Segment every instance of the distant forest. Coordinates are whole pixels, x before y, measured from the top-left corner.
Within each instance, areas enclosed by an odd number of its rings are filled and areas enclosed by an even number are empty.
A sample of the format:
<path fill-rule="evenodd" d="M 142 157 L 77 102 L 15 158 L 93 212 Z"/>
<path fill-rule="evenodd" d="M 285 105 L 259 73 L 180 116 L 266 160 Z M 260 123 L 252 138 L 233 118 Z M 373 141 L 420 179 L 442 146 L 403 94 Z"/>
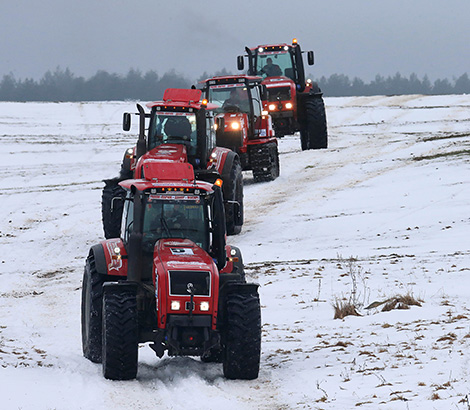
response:
<path fill-rule="evenodd" d="M 160 76 L 154 71 L 142 72 L 131 68 L 126 75 L 120 75 L 100 70 L 90 78 L 77 77 L 68 69 L 63 70 L 58 68 L 54 71 L 49 71 L 38 81 L 32 79 L 16 80 L 13 74 L 4 75 L 0 84 L 0 101 L 98 101 L 121 100 L 156 100 L 161 99 L 166 88 L 189 88 L 193 84 L 190 80 L 172 70 Z M 337 74 L 316 79 L 325 96 L 359 96 L 413 94 L 438 95 L 445 94 L 470 94 L 470 80 L 467 72 L 454 80 L 442 79 L 431 82 L 426 75 L 421 80 L 415 73 L 407 77 L 398 73 L 393 76 L 384 77 L 379 75 L 372 81 L 367 83 L 357 77 L 350 79 L 347 75 Z M 203 73 L 197 81 L 203 80 L 213 75 L 226 75 L 230 73 L 224 69 L 213 74 Z"/>

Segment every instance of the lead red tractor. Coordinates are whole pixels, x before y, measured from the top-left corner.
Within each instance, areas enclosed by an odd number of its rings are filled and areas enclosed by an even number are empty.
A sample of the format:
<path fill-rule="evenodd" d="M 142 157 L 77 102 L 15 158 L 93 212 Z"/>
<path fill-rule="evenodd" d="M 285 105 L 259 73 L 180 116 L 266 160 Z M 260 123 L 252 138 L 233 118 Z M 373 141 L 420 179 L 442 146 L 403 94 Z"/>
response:
<path fill-rule="evenodd" d="M 263 93 L 262 78 L 254 76 L 238 75 L 234 76 L 219 76 L 207 79 L 199 84 L 204 93 L 205 98 L 212 104 L 216 106 L 214 110 L 217 129 L 216 134 L 216 146 L 230 148 L 240 157 L 243 170 L 252 170 L 253 177 L 256 182 L 263 181 L 271 181 L 277 178 L 280 173 L 278 146 L 270 115 L 263 112 L 261 97 Z"/>
<path fill-rule="evenodd" d="M 275 132 L 277 137 L 293 134 L 300 131 L 301 145 L 302 150 L 327 148 L 328 144 L 326 114 L 322 93 L 318 84 L 306 79 L 300 44 L 294 39 L 292 44 L 259 45 L 253 48 L 245 48 L 248 61 L 248 74 L 262 76 L 266 91 L 263 97 L 263 106 L 273 119 Z M 314 56 L 312 51 L 307 51 L 307 61 L 309 65 L 314 65 Z M 237 63 L 239 70 L 244 70 L 244 56 L 238 56 Z"/>
<path fill-rule="evenodd" d="M 143 108 L 138 104 L 139 126 L 139 138 L 136 145 L 125 152 L 119 177 L 106 180 L 102 196 L 102 214 L 105 237 L 110 238 L 119 237 L 121 230 L 121 220 L 125 190 L 118 184 L 124 180 L 133 178 L 137 168 L 138 159 L 145 153 L 168 144 L 175 144 L 184 146 L 185 156 L 180 160 L 189 163 L 193 167 L 196 179 L 213 183 L 218 178 L 222 179 L 226 219 L 226 230 L 228 235 L 234 235 L 240 233 L 243 223 L 243 181 L 241 160 L 236 152 L 216 145 L 215 114 L 216 105 L 206 103 L 201 101 L 202 90 L 190 89 L 167 89 L 164 94 L 163 101 L 158 101 L 147 104 L 151 113 L 145 113 Z M 129 131 L 131 124 L 131 115 L 125 112 L 123 122 L 124 131 Z"/>
<path fill-rule="evenodd" d="M 253 379 L 258 377 L 261 345 L 261 323 L 258 285 L 246 282 L 240 249 L 226 244 L 225 205 L 219 179 L 214 184 L 198 179 L 193 162 L 201 156 L 196 155 L 191 159 L 198 145 L 183 144 L 180 140 L 187 134 L 170 132 L 188 117 L 179 113 L 194 113 L 201 109 L 199 102 L 194 102 L 194 107 L 185 105 L 185 110 L 173 100 L 173 104 L 151 104 L 150 141 L 139 139 L 132 178 L 118 182 L 126 196 L 114 200 L 123 203 L 122 228 L 119 236 L 105 240 L 91 247 L 86 262 L 83 279 L 81 316 L 83 353 L 86 358 L 102 365 L 104 377 L 113 380 L 126 380 L 137 378 L 139 344 L 148 343 L 160 359 L 166 353 L 170 356 L 198 356 L 204 361 L 223 363 L 224 376 L 230 379 Z M 211 121 L 211 117 L 202 112 L 199 121 Z M 167 138 L 165 143 L 153 143 L 151 138 Z M 146 115 L 140 107 L 141 129 Z M 126 129 L 129 117 L 125 116 Z"/>

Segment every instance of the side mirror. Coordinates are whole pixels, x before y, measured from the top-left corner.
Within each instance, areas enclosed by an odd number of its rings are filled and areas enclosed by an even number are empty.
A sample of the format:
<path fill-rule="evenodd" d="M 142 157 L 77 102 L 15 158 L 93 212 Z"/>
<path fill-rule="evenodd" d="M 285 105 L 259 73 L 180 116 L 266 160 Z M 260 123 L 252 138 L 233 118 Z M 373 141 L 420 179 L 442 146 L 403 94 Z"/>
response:
<path fill-rule="evenodd" d="M 244 60 L 243 56 L 238 56 L 237 59 L 237 64 L 238 70 L 244 70 Z"/>
<path fill-rule="evenodd" d="M 313 65 L 314 63 L 314 55 L 313 51 L 308 51 L 307 53 L 307 57 L 308 65 Z"/>
<path fill-rule="evenodd" d="M 127 112 L 126 111 L 123 115 L 123 130 L 125 131 L 129 131 L 131 127 L 131 114 Z"/>

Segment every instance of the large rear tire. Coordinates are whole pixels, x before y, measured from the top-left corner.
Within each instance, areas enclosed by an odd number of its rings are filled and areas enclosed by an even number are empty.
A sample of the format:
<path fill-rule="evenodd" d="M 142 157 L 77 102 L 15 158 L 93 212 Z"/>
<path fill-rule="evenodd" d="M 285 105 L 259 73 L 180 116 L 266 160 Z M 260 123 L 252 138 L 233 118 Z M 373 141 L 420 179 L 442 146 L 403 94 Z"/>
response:
<path fill-rule="evenodd" d="M 123 210 L 124 200 L 126 193 L 124 189 L 119 185 L 120 179 L 116 178 L 117 179 L 106 180 L 102 193 L 102 218 L 104 234 L 106 239 L 119 238 L 121 233 L 121 222 Z"/>
<path fill-rule="evenodd" d="M 257 378 L 259 373 L 261 346 L 261 318 L 259 297 L 258 294 L 232 294 L 227 294 L 227 302 L 226 332 L 224 336 L 225 352 L 223 364 L 223 368 L 224 376 L 229 379 L 244 379 L 249 380 Z"/>
<path fill-rule="evenodd" d="M 112 286 L 106 286 L 104 289 L 103 302 L 103 337 L 102 356 L 103 374 L 105 378 L 113 380 L 128 380 L 136 378 L 138 365 L 138 321 L 137 302 L 135 288 Z"/>
<path fill-rule="evenodd" d="M 328 144 L 326 113 L 323 99 L 321 95 L 315 96 L 308 96 L 305 102 L 305 123 L 300 130 L 302 150 L 313 149 L 322 149 L 327 148 Z"/>
<path fill-rule="evenodd" d="M 225 177 L 223 175 L 223 192 L 225 205 L 226 227 L 227 235 L 235 235 L 240 233 L 241 231 L 244 219 L 243 200 L 243 177 L 241 164 L 239 159 L 237 157 L 233 162 L 229 175 Z"/>
<path fill-rule="evenodd" d="M 102 355 L 102 301 L 104 277 L 97 272 L 95 266 L 95 260 L 92 252 L 87 258 L 83 277 L 82 288 L 81 313 L 81 322 L 82 344 L 83 353 L 84 357 L 95 363 L 101 363 Z"/>

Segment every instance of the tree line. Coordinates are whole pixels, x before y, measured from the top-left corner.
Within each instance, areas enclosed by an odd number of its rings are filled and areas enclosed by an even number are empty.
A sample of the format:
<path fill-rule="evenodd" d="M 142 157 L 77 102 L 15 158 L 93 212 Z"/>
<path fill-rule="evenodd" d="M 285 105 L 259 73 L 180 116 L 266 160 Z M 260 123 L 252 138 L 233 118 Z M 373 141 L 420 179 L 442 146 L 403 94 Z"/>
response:
<path fill-rule="evenodd" d="M 161 99 L 166 88 L 190 88 L 192 83 L 189 79 L 173 70 L 167 72 L 160 76 L 153 70 L 145 73 L 131 68 L 126 75 L 120 75 L 101 70 L 94 75 L 87 79 L 75 76 L 69 69 L 62 70 L 58 68 L 54 71 L 47 71 L 40 80 L 27 79 L 16 79 L 13 74 L 4 75 L 0 84 L 0 101 L 92 101 L 127 100 L 156 100 Z M 451 81 L 447 79 L 439 79 L 432 83 L 425 75 L 421 80 L 415 73 L 407 77 L 398 73 L 393 76 L 385 77 L 378 75 L 368 83 L 356 77 L 351 80 L 347 75 L 337 74 L 316 79 L 325 96 L 357 96 L 407 94 L 462 94 L 470 93 L 470 80 L 467 73 Z M 231 73 L 224 69 L 213 74 L 203 73 L 197 81 L 203 80 L 214 75 L 227 75 Z"/>

